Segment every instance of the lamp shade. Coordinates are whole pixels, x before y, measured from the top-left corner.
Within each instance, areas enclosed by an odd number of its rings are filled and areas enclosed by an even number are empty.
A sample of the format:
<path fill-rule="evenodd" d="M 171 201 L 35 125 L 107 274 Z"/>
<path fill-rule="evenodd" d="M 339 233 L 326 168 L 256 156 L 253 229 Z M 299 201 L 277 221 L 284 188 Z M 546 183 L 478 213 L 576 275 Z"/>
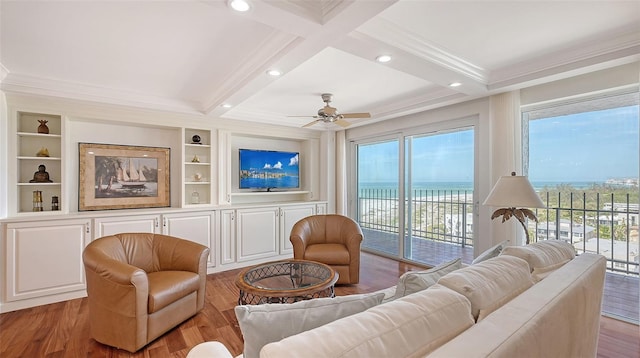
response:
<path fill-rule="evenodd" d="M 545 208 L 544 204 L 533 188 L 526 176 L 516 176 L 513 171 L 511 176 L 504 176 L 500 177 L 484 202 L 483 205 L 498 207 L 502 207 L 539 208 Z"/>

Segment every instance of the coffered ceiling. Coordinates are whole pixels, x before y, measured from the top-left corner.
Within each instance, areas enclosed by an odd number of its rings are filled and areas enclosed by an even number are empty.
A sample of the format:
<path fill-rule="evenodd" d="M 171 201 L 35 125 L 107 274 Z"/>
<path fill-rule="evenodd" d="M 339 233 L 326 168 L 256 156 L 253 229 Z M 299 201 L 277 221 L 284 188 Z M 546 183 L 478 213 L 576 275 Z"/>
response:
<path fill-rule="evenodd" d="M 0 1 L 0 52 L 1 88 L 7 92 L 32 93 L 183 113 L 195 113 L 210 121 L 223 118 L 301 127 L 324 105 L 320 93 L 334 93 L 332 105 L 342 112 L 371 112 L 372 119 L 352 119 L 353 126 L 369 123 L 634 61 L 640 59 L 640 1 L 548 1 L 308 0 L 250 1 L 251 11 L 236 13 L 223 1 Z M 379 54 L 390 54 L 393 60 L 384 64 L 374 61 Z M 320 123 L 311 128 L 323 130 L 340 127 Z M 283 73 L 277 78 L 266 74 L 272 68 Z M 459 87 L 449 87 L 452 82 L 461 82 Z"/>

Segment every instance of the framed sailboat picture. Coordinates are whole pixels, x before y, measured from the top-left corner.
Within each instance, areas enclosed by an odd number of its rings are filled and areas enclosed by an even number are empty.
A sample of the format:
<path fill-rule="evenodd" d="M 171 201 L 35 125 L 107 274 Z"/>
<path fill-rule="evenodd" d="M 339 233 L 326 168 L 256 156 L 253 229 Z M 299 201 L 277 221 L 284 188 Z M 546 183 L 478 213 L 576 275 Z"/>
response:
<path fill-rule="evenodd" d="M 79 143 L 79 211 L 164 207 L 170 206 L 170 148 L 169 148 L 87 143 Z"/>

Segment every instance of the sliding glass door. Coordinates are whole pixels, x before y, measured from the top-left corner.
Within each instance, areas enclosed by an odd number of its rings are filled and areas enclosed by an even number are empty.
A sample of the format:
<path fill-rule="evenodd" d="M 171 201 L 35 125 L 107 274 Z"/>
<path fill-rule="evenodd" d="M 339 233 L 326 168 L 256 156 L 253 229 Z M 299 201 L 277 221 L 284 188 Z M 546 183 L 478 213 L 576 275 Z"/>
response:
<path fill-rule="evenodd" d="M 406 162 L 405 177 L 406 206 L 404 240 L 404 258 L 434 264 L 440 263 L 443 257 L 455 256 L 460 257 L 466 255 L 468 260 L 472 260 L 473 249 L 469 248 L 473 243 L 473 199 L 474 177 L 474 129 L 459 129 L 454 131 L 404 137 Z"/>
<path fill-rule="evenodd" d="M 357 169 L 357 218 L 365 234 L 364 249 L 395 257 L 434 265 L 451 258 L 463 257 L 464 261 L 471 261 L 473 257 L 473 197 L 475 161 L 475 132 L 472 126 L 444 131 L 434 131 L 426 134 L 404 135 L 394 139 L 360 143 L 356 145 Z"/>
<path fill-rule="evenodd" d="M 399 204 L 400 180 L 399 182 L 400 149 L 398 140 L 388 140 L 357 145 L 357 191 L 358 195 L 357 214 L 358 220 L 365 234 L 363 247 L 397 257 L 399 248 L 400 219 Z"/>

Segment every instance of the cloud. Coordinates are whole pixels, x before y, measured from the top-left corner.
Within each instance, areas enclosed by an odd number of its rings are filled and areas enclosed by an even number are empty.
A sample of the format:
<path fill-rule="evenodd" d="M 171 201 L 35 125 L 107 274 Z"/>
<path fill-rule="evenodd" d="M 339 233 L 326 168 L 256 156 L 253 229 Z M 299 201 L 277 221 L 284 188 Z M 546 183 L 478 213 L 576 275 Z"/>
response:
<path fill-rule="evenodd" d="M 282 169 L 282 164 L 279 160 L 274 166 L 273 164 L 273 169 Z"/>
<path fill-rule="evenodd" d="M 272 167 L 269 163 L 265 163 L 264 167 L 262 168 L 265 169 L 271 169 Z"/>
<path fill-rule="evenodd" d="M 294 157 L 290 158 L 289 166 L 297 166 L 298 164 L 298 155 L 297 153 Z"/>

